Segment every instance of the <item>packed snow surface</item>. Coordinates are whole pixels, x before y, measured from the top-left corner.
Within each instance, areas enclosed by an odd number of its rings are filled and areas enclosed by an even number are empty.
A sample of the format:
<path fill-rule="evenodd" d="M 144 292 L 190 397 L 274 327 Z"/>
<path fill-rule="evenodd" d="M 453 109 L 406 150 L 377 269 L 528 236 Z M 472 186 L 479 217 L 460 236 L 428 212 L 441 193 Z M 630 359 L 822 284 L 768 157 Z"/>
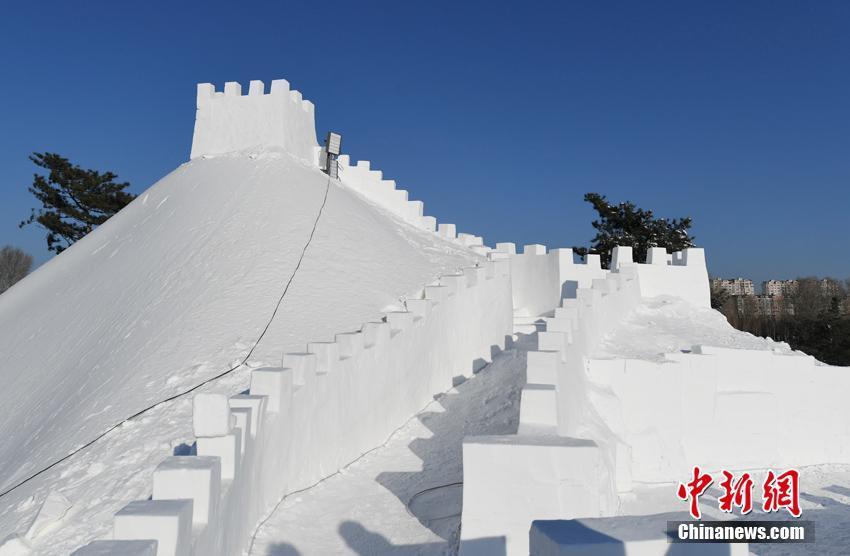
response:
<path fill-rule="evenodd" d="M 610 358 L 662 360 L 663 354 L 691 350 L 696 344 L 737 349 L 776 351 L 780 353 L 793 353 L 788 344 L 759 337 L 733 328 L 721 313 L 713 309 L 697 307 L 678 298 L 665 296 L 644 299 L 640 305 L 618 323 L 592 355 L 597 358 Z"/>
<path fill-rule="evenodd" d="M 443 394 L 396 432 L 387 443 L 311 489 L 287 496 L 258 531 L 250 554 L 257 556 L 352 554 L 454 554 L 457 548 L 462 502 L 462 442 L 464 435 L 515 434 L 518 426 L 520 390 L 525 381 L 525 353 L 537 346 L 534 336 L 523 338 L 511 349 L 504 352 L 472 378 Z"/>
<path fill-rule="evenodd" d="M 479 257 L 465 249 L 403 223 L 312 167 L 279 151 L 226 156 L 189 161 L 161 180 L 113 218 L 0 297 L 0 379 L 0 488 L 4 490 L 147 406 L 182 391 L 245 360 L 271 319 L 271 324 L 245 366 L 204 389 L 231 394 L 247 388 L 250 366 L 278 365 L 284 351 L 302 351 L 308 341 L 331 341 L 335 333 L 357 330 L 363 322 L 379 318 L 382 309 L 400 306 L 402 296 L 414 294 L 440 274 L 473 264 Z M 26 531 L 47 494 L 57 490 L 73 504 L 59 525 L 33 540 L 36 551 L 62 554 L 110 531 L 112 514 L 129 501 L 150 496 L 150 472 L 167 454 L 184 452 L 192 441 L 190 395 L 127 422 L 98 442 L 1 499 L 0 506 L 0 537 Z M 274 319 L 273 312 L 286 284 L 295 275 Z"/>

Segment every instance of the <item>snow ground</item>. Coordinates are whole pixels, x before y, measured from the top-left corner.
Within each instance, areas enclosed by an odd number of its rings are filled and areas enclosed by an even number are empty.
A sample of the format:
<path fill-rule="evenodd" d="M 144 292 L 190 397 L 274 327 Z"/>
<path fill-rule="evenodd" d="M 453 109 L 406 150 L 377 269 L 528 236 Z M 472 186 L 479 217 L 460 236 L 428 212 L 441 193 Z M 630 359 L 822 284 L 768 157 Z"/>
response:
<path fill-rule="evenodd" d="M 396 432 L 386 444 L 313 488 L 287 497 L 259 530 L 251 554 L 273 556 L 348 554 L 452 554 L 456 551 L 462 503 L 462 440 L 465 435 L 498 434 L 515 434 L 518 426 L 520 389 L 525 382 L 525 353 L 536 348 L 536 337 L 520 335 L 518 341 L 472 378 L 443 394 Z"/>
<path fill-rule="evenodd" d="M 684 350 L 689 351 L 697 344 L 738 349 L 763 350 L 776 350 L 782 353 L 792 353 L 788 344 L 759 337 L 734 329 L 718 311 L 708 308 L 698 308 L 678 298 L 665 296 L 645 300 L 609 333 L 592 356 L 600 358 L 625 358 L 651 360 L 662 360 L 665 353 L 675 353 Z"/>
<path fill-rule="evenodd" d="M 61 457 L 143 407 L 195 385 L 244 359 L 267 322 L 310 234 L 323 199 L 328 176 L 282 153 L 274 151 L 251 156 L 231 155 L 188 162 L 158 182 L 112 219 L 0 296 L 0 491 Z M 248 367 L 277 366 L 284 351 L 303 351 L 307 342 L 332 340 L 335 333 L 355 330 L 441 275 L 480 260 L 474 253 L 402 222 L 345 187 L 332 183 L 315 235 L 277 316 L 250 359 Z M 35 554 L 64 554 L 110 532 L 113 514 L 129 501 L 150 496 L 152 470 L 166 456 L 186 450 L 192 441 L 191 395 L 169 403 L 119 427 L 103 439 L 0 500 L 0 541 L 12 533 L 25 533 L 43 500 L 56 489 L 74 505 L 56 529 L 42 532 L 34 542 Z M 204 389 L 229 394 L 247 389 L 250 368 L 244 367 Z"/>

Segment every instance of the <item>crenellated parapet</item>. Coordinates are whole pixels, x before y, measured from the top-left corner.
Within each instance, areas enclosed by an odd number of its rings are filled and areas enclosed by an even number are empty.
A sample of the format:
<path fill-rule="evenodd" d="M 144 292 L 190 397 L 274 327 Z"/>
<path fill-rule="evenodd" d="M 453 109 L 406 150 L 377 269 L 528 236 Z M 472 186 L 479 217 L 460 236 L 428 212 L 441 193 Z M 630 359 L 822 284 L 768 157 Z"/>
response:
<path fill-rule="evenodd" d="M 338 157 L 340 182 L 370 201 L 417 228 L 432 232 L 441 237 L 459 244 L 481 255 L 489 253 L 492 249 L 484 245 L 482 237 L 467 233 L 458 233 L 455 224 L 447 223 L 438 223 L 435 217 L 424 215 L 424 202 L 417 200 L 410 200 L 408 191 L 397 187 L 395 180 L 385 179 L 382 171 L 373 169 L 369 160 L 360 160 L 354 163 L 347 154 Z"/>
<path fill-rule="evenodd" d="M 511 329 L 510 265 L 504 260 L 489 260 L 440 277 L 396 310 L 385 312 L 382 319 L 364 323 L 358 330 L 342 331 L 329 338 L 308 343 L 304 351 L 283 354 L 280 366 L 250 369 L 250 391 L 229 396 L 223 393 L 199 392 L 194 396 L 192 425 L 196 448 L 193 454 L 167 456 L 153 471 L 150 499 L 132 501 L 114 515 L 112 540 L 96 540 L 74 552 L 75 556 L 144 554 L 177 556 L 235 554 L 245 551 L 257 523 L 284 495 L 304 489 L 352 463 L 366 451 L 384 443 L 398 427 L 433 400 L 434 393 L 449 391 L 459 375 L 468 378 L 494 356 L 494 347 L 503 348 Z"/>
<path fill-rule="evenodd" d="M 269 148 L 279 148 L 298 158 L 313 164 L 317 164 L 318 148 L 315 127 L 314 106 L 312 102 L 305 100 L 299 91 L 291 90 L 288 81 L 282 79 L 272 81 L 270 90 L 266 92 L 264 82 L 255 80 L 250 82 L 247 94 L 243 94 L 241 83 L 233 82 L 226 83 L 223 91 L 216 92 L 214 85 L 207 83 L 197 84 L 197 110 L 190 158 L 195 159 L 203 156 Z"/>

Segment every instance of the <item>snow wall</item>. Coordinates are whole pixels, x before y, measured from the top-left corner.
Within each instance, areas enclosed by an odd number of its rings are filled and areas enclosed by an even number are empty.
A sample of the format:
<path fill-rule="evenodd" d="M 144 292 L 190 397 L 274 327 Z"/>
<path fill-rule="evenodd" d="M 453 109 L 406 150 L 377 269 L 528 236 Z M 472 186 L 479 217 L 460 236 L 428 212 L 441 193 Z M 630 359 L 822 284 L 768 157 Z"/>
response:
<path fill-rule="evenodd" d="M 513 285 L 513 300 L 516 316 L 552 316 L 553 310 L 561 304 L 561 300 L 577 298 L 579 290 L 592 290 L 594 282 L 604 288 L 604 279 L 609 275 L 609 271 L 601 268 L 599 255 L 589 254 L 583 263 L 575 262 L 572 249 L 566 248 L 548 250 L 545 246 L 537 244 L 525 245 L 521 254 L 517 254 L 514 243 L 498 243 L 493 251 L 510 260 Z M 708 306 L 710 299 L 705 261 L 701 250 L 688 250 L 689 255 L 681 253 L 667 254 L 664 249 L 656 248 L 650 250 L 647 264 L 635 264 L 632 259 L 631 248 L 620 247 L 611 266 L 616 271 L 622 267 L 631 267 L 638 273 L 639 297 L 654 297 L 660 295 L 674 295 L 698 306 Z M 689 262 L 681 260 L 685 255 L 690 256 Z"/>
<path fill-rule="evenodd" d="M 216 92 L 212 83 L 198 84 L 196 118 L 190 158 L 262 148 L 280 148 L 300 159 L 314 164 L 318 162 L 319 149 L 316 139 L 314 108 L 313 103 L 304 99 L 299 91 L 291 90 L 287 80 L 274 80 L 271 84 L 270 92 L 266 95 L 263 81 L 250 81 L 248 94 L 243 96 L 241 84 L 234 82 L 227 82 L 223 92 Z"/>
<path fill-rule="evenodd" d="M 841 400 L 850 383 L 846 370 L 816 364 L 813 358 L 800 354 L 696 346 L 688 353 L 670 353 L 661 361 L 592 358 L 594 351 L 606 335 L 645 298 L 664 294 L 678 297 L 697 307 L 709 307 L 708 279 L 703 250 L 691 249 L 670 256 L 662 249 L 651 250 L 647 264 L 634 264 L 630 248 L 619 247 L 613 252 L 612 271 L 576 289 L 574 297 L 565 297 L 538 335 L 538 351 L 528 352 L 526 385 L 522 392 L 518 435 L 464 439 L 464 496 L 461 541 L 461 554 L 528 554 L 531 522 L 536 519 L 568 519 L 617 515 L 620 497 L 628 495 L 640 483 L 670 483 L 674 486 L 695 463 L 707 470 L 779 467 L 850 461 L 850 410 Z M 547 268 L 553 269 L 551 262 L 527 263 Z"/>
<path fill-rule="evenodd" d="M 450 389 L 456 376 L 469 376 L 503 346 L 512 326 L 509 264 L 499 260 L 464 269 L 462 274 L 440 276 L 439 284 L 425 287 L 423 298 L 407 300 L 407 311 L 390 312 L 380 321 L 365 323 L 359 332 L 338 334 L 333 342 L 309 343 L 305 352 L 285 354 L 280 368 L 253 369 L 250 392 L 226 398 L 206 393 L 195 397 L 194 423 L 198 456 L 171 456 L 153 472 L 153 500 L 133 502 L 115 515 L 114 540 L 158 540 L 158 554 L 237 554 L 246 548 L 258 520 L 285 494 L 310 486 L 386 440 L 392 432 L 431 400 L 434 393 Z M 107 540 L 91 542 L 75 554 L 101 554 L 105 548 L 116 552 L 131 545 Z"/>
<path fill-rule="evenodd" d="M 308 343 L 304 352 L 284 353 L 280 366 L 252 369 L 249 392 L 240 394 L 202 393 L 195 396 L 191 423 L 196 439 L 196 454 L 167 457 L 152 473 L 151 499 L 133 501 L 114 515 L 111 539 L 95 540 L 74 554 L 239 554 L 246 549 L 257 523 L 287 493 L 303 489 L 332 474 L 386 440 L 399 426 L 432 400 L 435 393 L 450 390 L 458 376 L 469 377 L 501 350 L 512 331 L 511 267 L 507 260 L 487 260 L 472 256 L 479 263 L 420 286 L 420 295 L 404 300 L 404 310 L 386 312 L 382 317 L 362 325 L 358 331 L 337 333 L 332 341 Z M 313 143 L 302 139 L 314 132 L 301 119 L 300 94 L 283 95 L 287 88 L 279 80 L 265 96 L 261 82 L 253 82 L 248 97 L 240 96 L 238 84 L 227 84 L 224 95 L 203 84 L 198 87 L 198 112 L 192 156 L 202 158 L 232 149 L 248 152 L 268 146 L 286 149 L 309 165 Z M 363 162 L 351 167 L 343 156 L 341 178 L 344 185 L 406 223 L 480 255 L 490 251 L 479 236 L 457 233 L 454 224 L 437 224 L 435 218 L 423 216 L 423 206 Z M 262 125 L 265 110 L 280 117 L 276 125 L 299 126 L 297 133 L 282 133 Z"/>

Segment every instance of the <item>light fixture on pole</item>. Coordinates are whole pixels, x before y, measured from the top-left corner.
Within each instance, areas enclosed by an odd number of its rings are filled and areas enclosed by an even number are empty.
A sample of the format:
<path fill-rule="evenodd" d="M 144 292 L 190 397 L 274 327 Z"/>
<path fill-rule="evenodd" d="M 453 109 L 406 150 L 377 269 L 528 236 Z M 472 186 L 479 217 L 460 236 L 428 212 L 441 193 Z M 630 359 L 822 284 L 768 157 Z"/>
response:
<path fill-rule="evenodd" d="M 341 151 L 341 135 L 334 132 L 328 132 L 325 142 L 325 172 L 332 178 L 338 178 L 338 162 L 337 158 Z"/>

